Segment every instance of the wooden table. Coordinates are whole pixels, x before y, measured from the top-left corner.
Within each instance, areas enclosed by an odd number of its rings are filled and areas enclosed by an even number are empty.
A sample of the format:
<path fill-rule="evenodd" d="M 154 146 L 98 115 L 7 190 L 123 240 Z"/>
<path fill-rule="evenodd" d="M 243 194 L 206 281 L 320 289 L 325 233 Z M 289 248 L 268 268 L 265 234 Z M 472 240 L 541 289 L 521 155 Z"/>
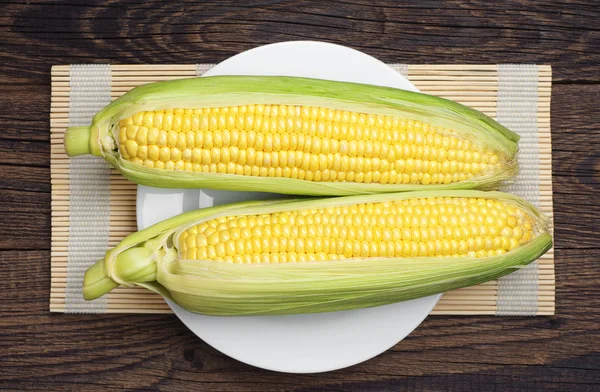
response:
<path fill-rule="evenodd" d="M 133 1 L 127 6 L 114 1 L 96 3 L 73 0 L 62 2 L 3 2 L 0 14 L 0 124 L 0 309 L 0 390 L 23 389 L 88 391 L 114 389 L 238 391 L 367 391 L 428 390 L 481 391 L 490 390 L 591 391 L 600 389 L 600 251 L 597 232 L 600 209 L 600 104 L 600 3 L 592 1 L 475 1 L 417 2 L 405 1 L 296 2 L 292 1 L 199 2 Z M 48 313 L 50 262 L 50 200 L 49 145 L 50 65 L 74 63 L 215 63 L 246 49 L 272 42 L 301 39 L 323 40 L 354 47 L 388 62 L 425 63 L 525 63 L 552 64 L 554 72 L 552 110 L 557 296 L 555 317 L 430 317 L 405 340 L 379 357 L 345 370 L 315 375 L 287 375 L 260 370 L 226 357 L 195 337 L 172 315 L 72 315 Z"/>

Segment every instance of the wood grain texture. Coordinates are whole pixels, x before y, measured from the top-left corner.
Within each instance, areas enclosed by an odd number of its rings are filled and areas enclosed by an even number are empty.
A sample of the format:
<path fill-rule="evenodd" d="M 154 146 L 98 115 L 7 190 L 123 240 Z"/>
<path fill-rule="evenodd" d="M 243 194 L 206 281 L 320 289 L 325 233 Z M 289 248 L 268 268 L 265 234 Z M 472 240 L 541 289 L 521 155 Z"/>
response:
<path fill-rule="evenodd" d="M 594 45 L 600 38 L 600 31 L 594 27 L 600 13 L 594 1 L 578 1 L 574 4 L 566 1 L 531 2 L 522 0 L 463 2 L 459 0 L 410 2 L 357 0 L 328 2 L 260 0 L 216 2 L 119 1 L 93 2 L 72 0 L 53 4 L 32 2 L 26 5 L 16 1 L 4 5 L 2 29 L 6 49 L 0 56 L 0 61 L 7 65 L 1 83 L 26 83 L 33 80 L 42 85 L 47 77 L 44 64 L 101 61 L 113 63 L 188 63 L 191 56 L 198 62 L 209 62 L 226 58 L 243 50 L 266 43 L 289 40 L 319 39 L 352 46 L 388 62 L 421 63 L 492 63 L 509 61 L 553 64 L 556 68 L 555 80 L 575 79 L 586 82 L 596 78 Z"/>
<path fill-rule="evenodd" d="M 351 0 L 347 2 L 268 1 L 174 2 L 148 0 L 93 2 L 69 0 L 61 2 L 2 2 L 0 17 L 0 85 L 3 91 L 0 108 L 0 282 L 0 390 L 74 390 L 99 391 L 107 389 L 241 391 L 528 391 L 596 391 L 600 384 L 600 270 L 597 228 L 600 211 L 600 127 L 597 121 L 600 114 L 600 32 L 596 23 L 600 15 L 596 1 L 426 1 L 420 2 Z M 466 317 L 432 316 L 403 342 L 374 359 L 348 369 L 320 375 L 287 375 L 258 370 L 222 355 L 191 334 L 173 315 L 109 315 L 97 316 L 50 314 L 47 310 L 50 271 L 49 118 L 51 64 L 85 63 L 170 63 L 217 62 L 243 50 L 266 43 L 297 39 L 316 39 L 349 45 L 388 62 L 427 63 L 547 63 L 553 65 L 552 121 L 555 219 L 557 298 L 556 316 L 531 318 Z"/>

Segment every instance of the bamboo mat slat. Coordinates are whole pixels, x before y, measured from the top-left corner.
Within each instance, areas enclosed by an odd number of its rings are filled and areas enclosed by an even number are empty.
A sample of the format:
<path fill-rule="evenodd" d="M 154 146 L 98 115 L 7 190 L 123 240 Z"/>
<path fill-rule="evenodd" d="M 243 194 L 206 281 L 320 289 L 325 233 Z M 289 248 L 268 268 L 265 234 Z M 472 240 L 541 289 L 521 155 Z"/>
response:
<path fill-rule="evenodd" d="M 54 312 L 64 312 L 67 272 L 67 254 L 69 215 L 69 160 L 63 149 L 63 136 L 69 121 L 70 67 L 66 65 L 52 67 L 52 89 L 50 123 L 51 141 L 52 225 L 51 276 L 50 310 Z M 451 99 L 481 111 L 492 117 L 496 116 L 498 84 L 497 65 L 408 65 L 408 78 L 423 92 Z M 540 209 L 548 215 L 553 217 L 551 155 L 550 110 L 551 84 L 551 66 L 538 65 L 538 95 L 537 122 L 539 133 L 540 175 Z M 196 64 L 184 65 L 111 65 L 111 98 L 115 99 L 136 86 L 156 81 L 196 76 Z M 433 315 L 494 315 L 497 308 L 497 282 L 491 281 L 481 285 L 457 290 L 445 294 L 433 311 Z M 136 185 L 129 183 L 113 170 L 110 177 L 110 225 L 109 246 L 114 246 L 125 236 L 136 230 L 135 204 L 136 200 Z M 127 288 L 121 287 L 107 295 L 107 313 L 172 313 L 163 299 L 157 295 L 140 288 Z M 555 310 L 555 287 L 554 254 L 553 249 L 539 260 L 538 315 L 553 315 Z"/>

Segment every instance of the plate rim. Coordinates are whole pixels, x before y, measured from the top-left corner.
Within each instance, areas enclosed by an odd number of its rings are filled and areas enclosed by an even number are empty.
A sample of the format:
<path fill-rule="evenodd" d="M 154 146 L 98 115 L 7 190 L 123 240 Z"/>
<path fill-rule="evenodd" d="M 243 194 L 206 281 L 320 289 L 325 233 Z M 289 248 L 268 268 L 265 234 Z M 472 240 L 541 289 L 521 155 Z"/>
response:
<path fill-rule="evenodd" d="M 295 374 L 313 374 L 327 372 L 346 368 L 369 360 L 385 352 L 403 340 L 419 326 L 431 312 L 442 297 L 443 293 L 430 296 L 432 301 L 423 316 L 418 319 L 418 323 L 412 329 L 397 340 L 394 337 L 394 342 L 383 350 L 378 350 L 368 357 L 364 357 L 357 361 L 354 357 L 350 360 L 327 367 L 320 367 L 319 370 L 310 369 L 287 368 L 284 363 L 279 366 L 273 366 L 266 364 L 262 364 L 259 358 L 252 361 L 245 359 L 240 359 L 236 352 L 231 353 L 228 347 L 223 348 L 216 344 L 211 343 L 204 338 L 200 336 L 198 328 L 189 325 L 189 321 L 179 312 L 188 312 L 171 301 L 166 299 L 164 300 L 180 321 L 195 335 L 204 342 L 214 349 L 240 362 L 256 367 L 277 372 Z M 317 46 L 325 48 L 330 47 L 336 47 L 336 49 L 347 50 L 361 56 L 366 56 L 384 66 L 391 69 L 389 65 L 378 59 L 370 55 L 355 49 L 342 45 L 327 42 L 310 40 L 296 40 L 279 42 L 258 46 L 232 56 L 218 63 L 205 72 L 205 73 L 199 77 L 224 75 L 218 71 L 214 74 L 213 69 L 223 66 L 227 66 L 230 62 L 235 61 L 242 57 L 258 52 L 284 46 L 306 45 Z M 136 219 L 138 224 L 142 222 L 142 217 L 143 213 L 139 207 L 142 192 L 146 187 L 138 186 L 136 198 Z M 412 87 L 412 91 L 419 91 L 407 77 L 394 70 L 399 78 L 404 79 L 408 86 Z"/>

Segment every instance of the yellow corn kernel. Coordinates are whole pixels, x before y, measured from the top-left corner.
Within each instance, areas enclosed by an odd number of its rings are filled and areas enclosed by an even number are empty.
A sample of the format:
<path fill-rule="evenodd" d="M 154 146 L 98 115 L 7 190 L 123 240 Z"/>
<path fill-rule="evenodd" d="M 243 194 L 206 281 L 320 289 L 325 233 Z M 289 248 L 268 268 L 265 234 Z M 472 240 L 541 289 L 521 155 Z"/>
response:
<path fill-rule="evenodd" d="M 487 172 L 501 163 L 498 154 L 456 137 L 452 130 L 433 126 L 419 121 L 307 106 L 247 105 L 204 109 L 177 109 L 149 112 L 140 112 L 119 122 L 118 140 L 120 153 L 124 159 L 142 164 L 147 159 L 168 170 L 180 170 L 200 172 L 214 172 L 253 176 L 296 178 L 317 182 L 344 182 L 395 184 L 447 184 L 466 180 L 482 172 Z M 507 223 L 512 228 L 519 224 L 513 214 L 507 214 Z M 204 156 L 196 148 L 213 153 Z M 163 147 L 171 148 L 168 158 Z"/>
<path fill-rule="evenodd" d="M 199 255 L 210 260 L 234 260 L 257 263 L 273 262 L 282 263 L 300 261 L 320 261 L 343 258 L 370 257 L 455 257 L 471 255 L 477 257 L 486 257 L 505 253 L 536 236 L 536 228 L 531 222 L 521 218 L 513 228 L 506 222 L 499 228 L 496 220 L 487 220 L 491 208 L 500 212 L 524 217 L 524 212 L 502 203 L 489 204 L 486 199 L 462 198 L 427 198 L 417 200 L 359 204 L 321 209 L 281 212 L 256 216 L 223 217 L 191 227 L 182 232 L 179 238 L 180 251 L 187 256 L 193 250 Z"/>

